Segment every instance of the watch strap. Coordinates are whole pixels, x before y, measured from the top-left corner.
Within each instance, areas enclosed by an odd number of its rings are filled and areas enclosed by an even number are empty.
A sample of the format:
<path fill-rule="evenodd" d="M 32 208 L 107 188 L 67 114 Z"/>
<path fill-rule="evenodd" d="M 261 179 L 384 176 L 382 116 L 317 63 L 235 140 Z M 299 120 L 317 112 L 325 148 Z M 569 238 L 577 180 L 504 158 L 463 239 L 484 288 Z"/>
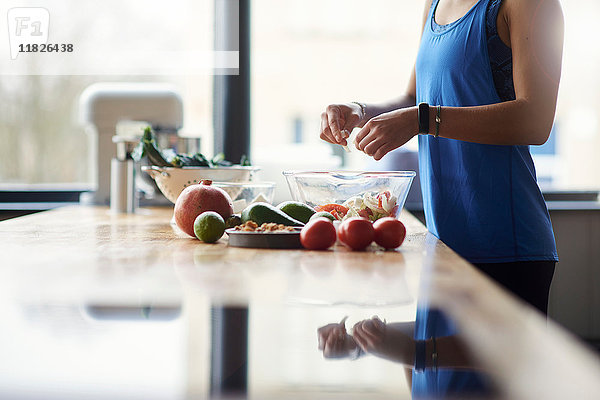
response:
<path fill-rule="evenodd" d="M 430 129 L 429 124 L 429 104 L 423 102 L 418 105 L 418 134 L 429 134 Z"/>
<path fill-rule="evenodd" d="M 415 372 L 422 372 L 425 370 L 426 358 L 426 341 L 422 340 L 415 340 L 415 357 L 414 366 Z"/>

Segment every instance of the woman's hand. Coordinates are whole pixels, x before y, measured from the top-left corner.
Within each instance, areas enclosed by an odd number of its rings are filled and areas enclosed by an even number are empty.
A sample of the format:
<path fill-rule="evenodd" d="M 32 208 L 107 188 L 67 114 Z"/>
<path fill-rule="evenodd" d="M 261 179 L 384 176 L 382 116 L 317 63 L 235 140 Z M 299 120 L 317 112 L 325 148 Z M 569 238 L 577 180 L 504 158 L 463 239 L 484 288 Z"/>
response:
<path fill-rule="evenodd" d="M 363 127 L 356 137 L 355 142 L 356 148 L 377 160 L 379 160 L 389 152 L 403 145 L 418 134 L 418 119 L 416 107 L 410 107 L 385 113 L 371 119 Z"/>
<path fill-rule="evenodd" d="M 344 317 L 340 323 L 335 323 L 326 325 L 318 329 L 318 348 L 323 351 L 323 356 L 326 358 L 345 358 L 349 357 L 357 352 L 357 344 L 351 336 L 347 334 L 345 326 L 346 317 Z"/>
<path fill-rule="evenodd" d="M 415 341 L 400 329 L 398 329 L 393 326 L 388 326 L 375 315 L 373 318 L 361 321 L 354 325 L 352 334 L 355 341 L 363 352 L 404 364 L 408 366 L 412 366 L 414 362 Z"/>
<path fill-rule="evenodd" d="M 350 133 L 355 127 L 359 127 L 363 121 L 364 117 L 360 106 L 352 102 L 347 104 L 336 104 L 327 106 L 326 111 L 321 114 L 321 127 L 320 138 L 328 142 L 345 146 L 347 143 L 346 139 L 349 137 Z"/>

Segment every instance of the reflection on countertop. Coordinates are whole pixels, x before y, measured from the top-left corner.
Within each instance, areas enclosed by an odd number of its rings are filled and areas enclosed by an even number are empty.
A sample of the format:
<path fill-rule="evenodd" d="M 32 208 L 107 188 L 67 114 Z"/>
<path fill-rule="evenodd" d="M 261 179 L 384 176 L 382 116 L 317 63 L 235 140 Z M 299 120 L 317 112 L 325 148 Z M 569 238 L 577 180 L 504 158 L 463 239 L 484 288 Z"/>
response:
<path fill-rule="evenodd" d="M 410 213 L 401 214 L 409 232 L 406 241 L 398 251 L 352 252 L 340 247 L 325 252 L 228 248 L 225 238 L 211 246 L 185 236 L 169 223 L 172 210 L 162 208 L 142 209 L 134 215 L 112 215 L 103 207 L 69 207 L 0 223 L 0 317 L 3 323 L 0 344 L 0 398 L 91 399 L 188 399 L 223 398 L 286 399 L 411 399 L 411 382 L 405 378 L 405 364 L 367 355 L 355 361 L 324 358 L 318 347 L 317 328 L 347 316 L 348 333 L 354 334 L 350 327 L 377 314 L 385 322 L 409 326 L 437 319 L 437 327 L 417 339 L 435 336 L 439 345 L 438 365 L 426 361 L 422 372 L 414 373 L 412 392 L 431 398 L 465 398 L 467 392 L 485 398 L 599 398 L 600 362 L 578 342 L 494 285 L 432 235 Z M 467 358 L 457 375 L 448 361 L 447 344 L 464 346 Z M 469 378 L 486 384 L 474 393 L 473 386 L 454 385 L 451 393 L 444 390 L 443 382 Z M 475 368 L 477 375 L 465 374 L 465 368 Z"/>

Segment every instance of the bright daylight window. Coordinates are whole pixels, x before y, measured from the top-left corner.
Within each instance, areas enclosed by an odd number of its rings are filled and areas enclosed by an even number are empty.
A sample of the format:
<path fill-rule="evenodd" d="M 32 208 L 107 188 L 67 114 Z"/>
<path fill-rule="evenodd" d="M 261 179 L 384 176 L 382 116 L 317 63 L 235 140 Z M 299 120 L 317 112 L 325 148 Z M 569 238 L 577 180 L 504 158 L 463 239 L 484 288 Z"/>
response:
<path fill-rule="evenodd" d="M 335 102 L 388 100 L 400 94 L 405 88 L 415 60 L 422 22 L 423 2 L 411 0 L 340 1 L 332 0 L 254 0 L 252 4 L 252 150 L 257 163 L 274 164 L 271 174 L 274 180 L 283 168 L 329 168 L 342 162 L 334 154 L 345 157 L 344 166 L 351 168 L 369 167 L 368 158 L 354 151 L 349 156 L 335 146 L 322 143 L 318 138 L 320 115 L 326 105 Z M 598 119 L 600 84 L 600 47 L 589 45 L 589 38 L 594 37 L 593 24 L 580 22 L 600 12 L 600 3 L 565 0 L 563 4 L 566 27 L 563 72 L 555 128 L 548 143 L 543 146 L 532 146 L 540 183 L 544 187 L 563 189 L 597 189 L 600 185 L 600 159 L 597 155 L 600 144 L 600 125 Z M 413 142 L 408 148 L 417 149 Z"/>
<path fill-rule="evenodd" d="M 165 82 L 174 85 L 184 100 L 184 127 L 180 135 L 201 136 L 203 140 L 203 150 L 212 149 L 212 66 L 205 62 L 212 60 L 214 1 L 172 0 L 168 2 L 152 0 L 115 0 L 99 1 L 54 0 L 50 1 L 7 0 L 0 5 L 0 96 L 2 104 L 0 114 L 0 187 L 46 184 L 52 187 L 90 186 L 95 178 L 90 170 L 90 141 L 79 118 L 78 102 L 80 94 L 89 85 L 96 82 Z M 46 9 L 49 16 L 49 30 L 48 43 L 73 44 L 73 51 L 69 53 L 51 52 L 45 54 L 21 53 L 12 60 L 10 52 L 18 48 L 18 36 L 8 37 L 6 23 L 9 10 L 21 7 L 36 7 Z M 20 29 L 35 29 L 24 20 Z"/>
<path fill-rule="evenodd" d="M 89 141 L 78 119 L 78 95 L 91 83 L 103 81 L 166 81 L 176 85 L 183 96 L 185 107 L 184 135 L 200 135 L 203 140 L 202 151 L 212 153 L 212 75 L 193 72 L 194 61 L 180 55 L 212 50 L 213 41 L 213 1 L 175 0 L 168 2 L 140 0 L 111 0 L 100 2 L 65 0 L 44 1 L 10 0 L 0 4 L 0 15 L 5 15 L 11 7 L 46 7 L 50 14 L 50 41 L 71 41 L 83 57 L 70 57 L 60 63 L 30 62 L 25 55 L 10 61 L 8 36 L 0 34 L 0 96 L 2 103 L 0 110 L 0 184 L 77 183 L 89 184 L 94 178 L 89 170 Z M 365 168 L 369 159 L 355 151 L 350 154 L 318 140 L 319 115 L 328 103 L 356 100 L 368 102 L 392 98 L 404 90 L 416 55 L 421 26 L 422 2 L 410 0 L 375 0 L 367 3 L 357 0 L 254 0 L 251 5 L 252 37 L 252 153 L 254 162 L 264 167 L 263 178 L 280 181 L 280 171 L 289 168 Z M 593 35 L 592 25 L 579 23 L 587 16 L 600 11 L 600 3 L 565 0 L 563 4 L 566 26 L 563 72 L 555 128 L 548 145 L 533 148 L 541 184 L 563 188 L 594 189 L 600 186 L 600 158 L 595 155 L 600 144 L 600 124 L 597 111 L 600 105 L 600 47 L 585 45 Z M 121 59 L 133 50 L 141 51 L 160 48 L 150 64 L 165 67 L 158 73 L 150 68 L 142 76 L 124 68 L 141 60 Z M 188 67 L 181 70 L 173 66 L 174 60 L 183 60 L 176 65 Z M 119 46 L 107 52 L 108 43 Z M 20 63 L 15 71 L 13 61 Z"/>

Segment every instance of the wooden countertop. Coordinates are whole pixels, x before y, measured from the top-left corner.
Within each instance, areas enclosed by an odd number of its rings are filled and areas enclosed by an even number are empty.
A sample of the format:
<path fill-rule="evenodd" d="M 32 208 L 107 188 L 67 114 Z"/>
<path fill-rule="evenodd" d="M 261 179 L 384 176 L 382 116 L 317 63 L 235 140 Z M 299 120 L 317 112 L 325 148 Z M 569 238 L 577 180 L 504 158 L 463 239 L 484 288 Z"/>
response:
<path fill-rule="evenodd" d="M 245 297 L 273 296 L 278 294 L 261 290 L 261 280 L 267 274 L 270 280 L 276 273 L 286 286 L 288 277 L 281 275 L 282 271 L 293 272 L 297 269 L 309 277 L 320 276 L 326 302 L 343 302 L 349 285 L 354 293 L 365 288 L 365 296 L 374 291 L 367 288 L 374 283 L 363 278 L 371 274 L 391 288 L 400 283 L 405 290 L 402 294 L 395 290 L 374 292 L 375 298 L 366 299 L 366 303 L 377 304 L 412 301 L 418 289 L 419 273 L 424 262 L 451 264 L 464 267 L 469 265 L 428 232 L 420 222 L 406 211 L 401 218 L 407 226 L 408 236 L 401 248 L 396 251 L 352 252 L 339 245 L 327 251 L 246 249 L 227 246 L 226 234 L 217 244 L 205 244 L 186 235 L 170 222 L 173 211 L 169 208 L 156 208 L 140 209 L 135 215 L 112 214 L 106 207 L 67 207 L 2 222 L 0 226 L 0 240 L 3 244 L 3 264 L 31 268 L 43 275 L 59 266 L 63 271 L 71 270 L 74 276 L 69 279 L 73 285 L 76 276 L 85 277 L 87 286 L 76 283 L 91 295 L 97 287 L 90 285 L 89 275 L 80 275 L 94 270 L 94 279 L 102 280 L 103 286 L 116 274 L 127 274 L 131 277 L 142 277 L 141 271 L 151 276 L 169 272 L 172 267 L 179 275 L 187 275 L 187 279 L 198 278 L 198 269 L 213 265 L 223 270 L 218 287 L 214 295 L 223 301 L 246 301 Z M 175 299 L 181 290 L 176 285 L 154 291 L 146 287 L 149 295 Z M 234 281 L 244 274 L 243 288 L 236 286 Z M 340 298 L 335 297 L 335 291 L 339 292 Z M 236 272 L 227 275 L 234 267 Z M 55 279 L 53 274 L 46 279 Z"/>
<path fill-rule="evenodd" d="M 147 398 L 195 398 L 207 392 L 207 365 L 211 348 L 207 340 L 211 306 L 252 305 L 252 321 L 250 325 L 250 362 L 255 366 L 250 373 L 253 390 L 264 398 L 299 398 L 309 392 L 312 399 L 329 392 L 328 398 L 389 398 L 409 398 L 407 384 L 397 383 L 402 368 L 374 358 L 351 363 L 325 361 L 316 350 L 315 333 L 317 326 L 340 319 L 345 314 L 358 321 L 375 313 L 397 320 L 413 320 L 419 296 L 452 316 L 477 357 L 510 399 L 564 398 L 568 392 L 578 398 L 598 398 L 600 391 L 600 368 L 598 360 L 569 335 L 497 287 L 430 233 L 407 211 L 400 217 L 407 227 L 408 238 L 398 251 L 351 252 L 341 246 L 327 251 L 246 249 L 228 247 L 226 238 L 211 246 L 189 237 L 170 224 L 171 208 L 147 208 L 133 215 L 112 215 L 106 207 L 74 206 L 0 222 L 0 315 L 7 328 L 0 332 L 0 395 L 16 393 L 32 396 L 18 382 L 37 381 L 45 391 L 85 398 L 79 390 L 88 384 L 98 388 L 112 387 Z M 164 325 L 157 320 L 143 327 L 137 322 L 123 322 L 136 307 L 163 313 Z M 24 361 L 34 356 L 41 360 L 36 367 Z M 125 314 L 102 319 L 115 310 L 126 310 Z M 2 372 L 11 370 L 10 378 L 2 378 Z M 58 392 L 54 382 L 64 382 Z"/>

